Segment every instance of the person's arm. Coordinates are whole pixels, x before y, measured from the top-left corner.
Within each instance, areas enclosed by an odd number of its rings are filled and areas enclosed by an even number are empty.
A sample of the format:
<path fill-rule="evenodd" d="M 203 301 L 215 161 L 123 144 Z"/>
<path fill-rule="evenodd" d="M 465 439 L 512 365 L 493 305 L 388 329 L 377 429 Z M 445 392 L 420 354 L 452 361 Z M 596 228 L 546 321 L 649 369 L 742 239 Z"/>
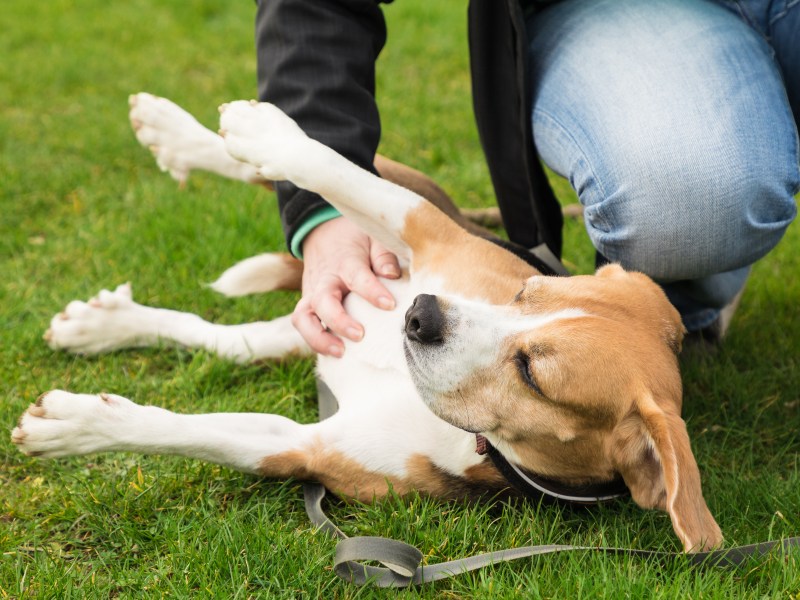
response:
<path fill-rule="evenodd" d="M 379 4 L 372 0 L 261 0 L 258 5 L 256 28 L 259 98 L 274 104 L 295 120 L 307 134 L 364 168 L 374 172 L 373 161 L 380 138 L 380 120 L 375 98 L 375 62 L 386 40 L 385 22 Z M 289 248 L 299 246 L 294 237 L 300 227 L 315 213 L 332 210 L 322 198 L 281 181 L 277 186 L 282 221 Z"/>
<path fill-rule="evenodd" d="M 380 136 L 380 121 L 375 99 L 375 62 L 386 40 L 385 22 L 378 4 L 372 0 L 259 0 L 256 26 L 259 90 L 259 99 L 275 104 L 295 120 L 308 135 L 330 147 L 361 167 L 375 172 L 373 162 Z M 285 182 L 276 185 L 282 222 L 288 245 L 295 255 L 304 257 L 303 296 L 293 314 L 293 323 L 313 349 L 326 354 L 341 355 L 344 346 L 337 335 L 357 340 L 363 336 L 363 327 L 343 311 L 342 302 L 347 293 L 354 291 L 382 309 L 394 307 L 394 300 L 374 274 L 392 277 L 400 276 L 396 258 L 343 219 L 320 197 Z"/>

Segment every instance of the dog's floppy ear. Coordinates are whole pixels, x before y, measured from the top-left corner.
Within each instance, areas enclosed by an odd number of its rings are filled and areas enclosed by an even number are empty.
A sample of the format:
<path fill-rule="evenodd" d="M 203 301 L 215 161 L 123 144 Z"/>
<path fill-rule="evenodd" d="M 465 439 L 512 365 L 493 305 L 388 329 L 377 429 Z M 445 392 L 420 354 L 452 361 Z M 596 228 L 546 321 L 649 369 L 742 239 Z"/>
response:
<path fill-rule="evenodd" d="M 722 535 L 719 527 L 708 509 L 702 494 L 699 470 L 691 450 L 685 423 L 679 416 L 661 408 L 648 391 L 637 400 L 634 410 L 615 428 L 612 449 L 612 460 L 628 486 L 635 502 L 644 508 L 654 508 L 665 510 L 670 516 L 674 530 L 680 539 L 686 552 L 697 552 L 719 546 L 722 542 Z"/>

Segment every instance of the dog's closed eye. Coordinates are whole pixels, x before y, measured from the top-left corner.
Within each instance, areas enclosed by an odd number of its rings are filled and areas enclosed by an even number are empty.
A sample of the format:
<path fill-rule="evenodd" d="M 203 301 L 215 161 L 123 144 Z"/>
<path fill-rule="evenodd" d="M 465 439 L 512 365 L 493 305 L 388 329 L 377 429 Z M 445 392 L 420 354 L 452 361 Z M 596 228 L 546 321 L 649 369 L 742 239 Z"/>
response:
<path fill-rule="evenodd" d="M 541 396 L 545 396 L 535 379 L 531 370 L 530 357 L 526 352 L 519 350 L 514 357 L 514 363 L 524 383 L 537 394 Z"/>

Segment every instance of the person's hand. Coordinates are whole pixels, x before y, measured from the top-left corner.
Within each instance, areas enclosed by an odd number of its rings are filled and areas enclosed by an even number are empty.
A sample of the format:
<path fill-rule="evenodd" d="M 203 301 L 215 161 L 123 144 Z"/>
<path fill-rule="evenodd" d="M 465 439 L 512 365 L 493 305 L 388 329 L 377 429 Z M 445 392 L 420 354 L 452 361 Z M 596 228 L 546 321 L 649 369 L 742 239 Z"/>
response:
<path fill-rule="evenodd" d="M 318 353 L 341 357 L 344 351 L 343 337 L 358 342 L 364 335 L 363 326 L 347 314 L 342 304 L 345 297 L 351 291 L 356 293 L 377 307 L 388 310 L 394 308 L 395 300 L 375 274 L 388 278 L 399 278 L 400 272 L 397 257 L 344 218 L 339 217 L 319 225 L 303 240 L 303 252 L 304 268 L 302 282 L 302 296 L 292 315 L 292 323 L 313 350 Z"/>

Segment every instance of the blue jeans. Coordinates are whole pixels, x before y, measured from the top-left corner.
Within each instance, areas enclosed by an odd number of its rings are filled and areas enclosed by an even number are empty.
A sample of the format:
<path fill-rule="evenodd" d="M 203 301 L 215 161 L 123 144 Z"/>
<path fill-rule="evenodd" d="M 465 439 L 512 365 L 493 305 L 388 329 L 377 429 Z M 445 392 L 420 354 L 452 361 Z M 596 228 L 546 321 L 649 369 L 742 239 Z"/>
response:
<path fill-rule="evenodd" d="M 569 180 L 583 203 L 587 232 L 600 255 L 651 276 L 662 285 L 690 331 L 710 325 L 744 285 L 751 264 L 775 247 L 797 212 L 794 196 L 800 187 L 797 121 L 800 121 L 800 0 L 564 0 L 541 11 L 529 24 L 533 95 L 532 128 L 537 149 L 545 164 Z"/>

